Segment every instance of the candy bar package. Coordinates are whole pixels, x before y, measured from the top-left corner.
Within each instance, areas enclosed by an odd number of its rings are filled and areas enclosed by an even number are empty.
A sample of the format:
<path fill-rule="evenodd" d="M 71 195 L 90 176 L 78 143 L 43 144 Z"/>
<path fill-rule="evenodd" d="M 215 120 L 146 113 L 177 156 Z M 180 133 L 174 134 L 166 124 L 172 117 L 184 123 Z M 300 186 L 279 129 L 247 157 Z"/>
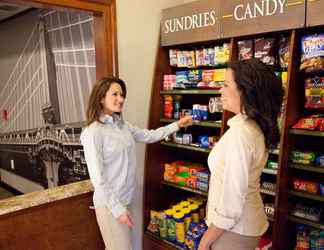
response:
<path fill-rule="evenodd" d="M 308 164 L 312 164 L 314 162 L 316 155 L 314 152 L 308 152 L 296 151 L 296 150 L 291 152 L 291 160 L 293 163 Z"/>
<path fill-rule="evenodd" d="M 255 52 L 254 57 L 261 60 L 264 63 L 270 65 L 274 65 L 275 63 L 275 51 L 274 47 L 275 43 L 275 39 L 274 38 L 270 38 L 264 39 L 266 38 L 259 38 L 261 39 L 256 39 L 254 40 Z"/>
<path fill-rule="evenodd" d="M 300 191 L 301 191 L 313 194 L 317 194 L 317 193 L 319 189 L 319 184 L 315 182 L 311 181 L 302 180 L 297 178 L 294 178 L 293 181 L 293 186 L 295 190 Z"/>
<path fill-rule="evenodd" d="M 324 109 L 324 77 L 315 77 L 313 78 L 307 78 L 305 81 L 305 108 L 322 109 Z"/>
<path fill-rule="evenodd" d="M 302 37 L 301 44 L 301 61 L 300 70 L 305 70 L 305 72 L 314 72 L 323 71 L 324 67 L 324 34 L 315 34 L 311 35 L 306 35 Z"/>
<path fill-rule="evenodd" d="M 240 61 L 249 59 L 253 58 L 253 40 L 241 40 L 243 41 L 238 41 L 238 58 Z"/>
<path fill-rule="evenodd" d="M 279 41 L 279 52 L 278 50 L 279 57 L 279 61 L 280 67 L 285 68 L 287 68 L 289 63 L 290 53 L 289 48 L 289 44 L 290 42 L 288 37 L 281 37 L 281 39 Z"/>
<path fill-rule="evenodd" d="M 311 115 L 307 117 L 303 118 L 300 119 L 292 128 L 298 129 L 315 130 L 324 131 L 324 115 L 320 114 L 316 115 Z"/>
<path fill-rule="evenodd" d="M 291 212 L 294 216 L 307 219 L 312 221 L 319 222 L 322 216 L 322 208 L 314 207 L 307 206 L 299 204 L 296 204 L 295 208 Z"/>

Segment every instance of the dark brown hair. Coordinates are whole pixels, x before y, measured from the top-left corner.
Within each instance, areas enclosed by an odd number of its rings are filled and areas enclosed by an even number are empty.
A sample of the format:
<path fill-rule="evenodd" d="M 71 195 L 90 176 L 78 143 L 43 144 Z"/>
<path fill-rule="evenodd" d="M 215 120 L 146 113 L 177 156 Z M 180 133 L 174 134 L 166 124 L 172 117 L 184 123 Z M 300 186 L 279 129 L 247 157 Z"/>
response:
<path fill-rule="evenodd" d="M 89 98 L 86 116 L 86 126 L 88 126 L 95 121 L 99 121 L 100 123 L 99 118 L 101 113 L 103 109 L 101 102 L 102 98 L 104 98 L 107 92 L 112 84 L 115 83 L 119 84 L 121 87 L 123 92 L 123 96 L 126 98 L 127 91 L 126 88 L 124 81 L 116 77 L 104 77 L 96 82 L 92 90 Z"/>
<path fill-rule="evenodd" d="M 265 143 L 267 148 L 271 149 L 276 147 L 280 139 L 280 135 L 277 120 L 280 113 L 284 95 L 284 92 L 281 81 L 275 74 L 272 68 L 266 65 L 257 59 L 250 59 L 250 60 L 230 62 L 228 67 L 233 70 L 234 78 L 240 93 L 241 103 L 241 112 L 245 112 L 248 117 L 256 121 L 265 136 Z"/>

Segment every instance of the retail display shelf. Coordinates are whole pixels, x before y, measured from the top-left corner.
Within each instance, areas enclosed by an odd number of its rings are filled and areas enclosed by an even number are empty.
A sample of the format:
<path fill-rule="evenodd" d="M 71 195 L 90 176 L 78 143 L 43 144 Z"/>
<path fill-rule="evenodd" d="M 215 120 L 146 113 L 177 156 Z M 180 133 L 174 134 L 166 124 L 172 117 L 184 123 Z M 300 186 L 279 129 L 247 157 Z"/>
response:
<path fill-rule="evenodd" d="M 172 95 L 185 94 L 189 94 L 206 95 L 219 95 L 220 93 L 221 92 L 217 89 L 184 89 L 182 90 L 163 90 L 160 92 L 162 96 L 163 95 Z"/>
<path fill-rule="evenodd" d="M 200 190 L 187 187 L 180 186 L 177 184 L 170 182 L 166 181 L 162 181 L 162 184 L 168 186 L 183 190 L 191 192 L 197 194 L 205 196 L 209 195 L 207 194 L 209 193 Z"/>
<path fill-rule="evenodd" d="M 289 168 L 299 169 L 302 170 L 314 172 L 319 173 L 324 173 L 324 167 L 313 166 L 311 165 L 297 164 L 291 163 L 287 166 L 289 166 Z"/>
<path fill-rule="evenodd" d="M 288 215 L 288 220 L 302 224 L 310 226 L 314 228 L 315 228 L 319 229 L 324 230 L 324 225 L 318 222 L 314 222 L 306 219 L 295 217 L 297 216 Z"/>
<path fill-rule="evenodd" d="M 276 175 L 277 175 L 277 170 L 275 169 L 264 168 L 262 172 L 267 174 Z"/>
<path fill-rule="evenodd" d="M 318 201 L 323 202 L 324 202 L 324 196 L 322 195 L 316 195 L 304 192 L 292 190 L 288 190 L 288 193 L 292 195 L 300 197 L 309 199 Z"/>
<path fill-rule="evenodd" d="M 223 121 L 194 121 L 193 124 L 194 126 L 209 127 L 214 127 L 221 128 L 222 124 L 220 123 Z M 160 122 L 171 123 L 177 121 L 177 119 L 172 119 L 162 118 L 161 117 Z"/>
<path fill-rule="evenodd" d="M 211 149 L 202 148 L 200 147 L 187 145 L 183 144 L 179 144 L 170 142 L 166 142 L 164 141 L 159 143 L 162 145 L 163 145 L 171 147 L 180 148 L 188 150 L 196 151 L 206 153 L 210 153 Z"/>
<path fill-rule="evenodd" d="M 290 134 L 301 135 L 311 136 L 320 137 L 324 137 L 324 132 L 322 131 L 314 131 L 299 129 L 290 129 Z"/>
<path fill-rule="evenodd" d="M 160 241 L 164 243 L 165 243 L 171 247 L 174 247 L 174 249 L 183 250 L 185 250 L 185 248 L 179 246 L 167 240 L 163 239 L 157 235 L 148 231 L 144 231 L 146 232 L 144 234 L 150 238 L 156 240 Z"/>
<path fill-rule="evenodd" d="M 177 70 L 187 70 L 204 69 L 219 69 L 226 68 L 227 66 L 227 64 L 219 64 L 215 65 L 205 65 L 193 67 L 184 67 L 174 66 L 172 65 L 171 67 Z"/>
<path fill-rule="evenodd" d="M 276 195 L 275 191 L 270 190 L 266 189 L 265 190 L 264 188 L 260 190 L 260 193 L 269 195 L 274 196 Z"/>

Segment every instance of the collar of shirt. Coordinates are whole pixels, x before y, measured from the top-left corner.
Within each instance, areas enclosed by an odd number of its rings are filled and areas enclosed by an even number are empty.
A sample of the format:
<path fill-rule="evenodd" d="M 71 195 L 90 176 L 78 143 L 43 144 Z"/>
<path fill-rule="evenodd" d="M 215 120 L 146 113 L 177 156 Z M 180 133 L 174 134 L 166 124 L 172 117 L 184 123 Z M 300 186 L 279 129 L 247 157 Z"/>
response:
<path fill-rule="evenodd" d="M 118 126 L 123 124 L 123 118 L 121 114 L 120 115 L 115 113 L 112 115 L 110 115 L 102 113 L 99 118 L 99 122 L 100 121 L 105 124 L 117 124 Z"/>
<path fill-rule="evenodd" d="M 235 124 L 237 124 L 241 122 L 242 121 L 246 120 L 248 117 L 247 115 L 240 113 L 236 114 L 234 117 L 230 118 L 227 122 L 227 125 L 231 127 L 232 126 Z"/>

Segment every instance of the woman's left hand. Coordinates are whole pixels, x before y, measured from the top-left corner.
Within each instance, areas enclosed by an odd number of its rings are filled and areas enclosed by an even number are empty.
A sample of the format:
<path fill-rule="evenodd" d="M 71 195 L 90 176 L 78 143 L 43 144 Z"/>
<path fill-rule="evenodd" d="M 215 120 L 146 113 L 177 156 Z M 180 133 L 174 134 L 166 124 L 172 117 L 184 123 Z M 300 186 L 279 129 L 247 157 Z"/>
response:
<path fill-rule="evenodd" d="M 217 227 L 213 224 L 210 224 L 210 225 L 207 230 L 203 235 L 200 242 L 198 250 L 210 250 L 211 247 L 216 240 L 223 234 L 224 230 Z"/>
<path fill-rule="evenodd" d="M 193 124 L 193 120 L 191 116 L 186 116 L 182 118 L 177 121 L 177 123 L 179 127 L 180 128 L 184 128 L 192 125 Z"/>
<path fill-rule="evenodd" d="M 208 242 L 205 237 L 202 237 L 200 242 L 199 245 L 198 250 L 210 250 L 210 244 L 208 244 Z"/>

